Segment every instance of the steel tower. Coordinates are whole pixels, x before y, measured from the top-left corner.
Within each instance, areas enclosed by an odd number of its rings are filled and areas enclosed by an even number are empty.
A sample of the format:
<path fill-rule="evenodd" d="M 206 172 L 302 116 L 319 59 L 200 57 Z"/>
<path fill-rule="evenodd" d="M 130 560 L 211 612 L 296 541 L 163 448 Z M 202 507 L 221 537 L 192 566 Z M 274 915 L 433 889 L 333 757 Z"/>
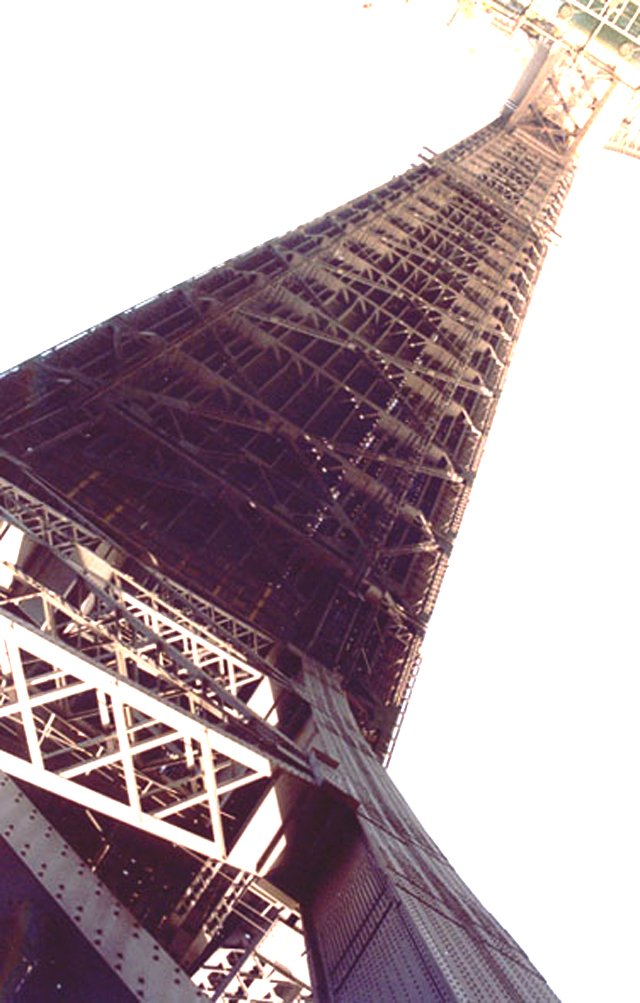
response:
<path fill-rule="evenodd" d="M 573 173 L 576 147 L 613 85 L 606 70 L 542 47 L 499 119 L 451 149 L 326 216 L 170 290 L 3 375 L 2 381 L 2 687 L 0 703 L 0 765 L 4 771 L 1 856 L 8 879 L 0 896 L 0 918 L 14 930 L 0 968 L 3 990 L 17 1000 L 88 999 L 128 1000 L 237 999 L 367 1001 L 551 1000 L 556 998 L 520 948 L 472 895 L 413 816 L 384 771 L 409 696 L 423 636 L 456 535 L 522 319 Z M 299 958 L 303 929 L 313 989 Z"/>

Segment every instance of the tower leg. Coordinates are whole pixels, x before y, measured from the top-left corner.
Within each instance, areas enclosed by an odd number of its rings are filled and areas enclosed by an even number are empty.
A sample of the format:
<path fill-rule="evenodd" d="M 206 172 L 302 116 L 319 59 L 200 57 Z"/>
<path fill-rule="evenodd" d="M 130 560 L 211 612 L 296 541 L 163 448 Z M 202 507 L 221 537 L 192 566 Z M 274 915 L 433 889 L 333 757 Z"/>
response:
<path fill-rule="evenodd" d="M 312 740 L 323 776 L 317 819 L 305 827 L 307 878 L 298 889 L 314 984 L 320 999 L 335 1003 L 416 1003 L 507 1000 L 527 1002 L 558 1000 L 521 949 L 472 894 L 424 830 L 356 728 L 346 698 L 336 686 L 311 671 L 306 675 L 312 695 L 315 734 Z"/>
<path fill-rule="evenodd" d="M 25 793 L 5 774 L 0 772 L 0 798 L 2 825 L 0 844 L 0 870 L 3 879 L 0 894 L 0 1000 L 23 1000 L 28 1003 L 56 1000 L 67 1003 L 90 999 L 94 1003 L 142 1003 L 195 1003 L 201 995 L 184 972 L 55 829 Z"/>
<path fill-rule="evenodd" d="M 438 962 L 375 854 L 366 832 L 356 823 L 330 871 L 330 877 L 321 883 L 303 911 L 305 931 L 312 961 L 313 982 L 322 1000 L 366 1003 L 374 999 L 382 1003 L 397 1003 L 401 1000 L 421 1000 L 427 1003 L 456 1000 L 439 970 Z"/>

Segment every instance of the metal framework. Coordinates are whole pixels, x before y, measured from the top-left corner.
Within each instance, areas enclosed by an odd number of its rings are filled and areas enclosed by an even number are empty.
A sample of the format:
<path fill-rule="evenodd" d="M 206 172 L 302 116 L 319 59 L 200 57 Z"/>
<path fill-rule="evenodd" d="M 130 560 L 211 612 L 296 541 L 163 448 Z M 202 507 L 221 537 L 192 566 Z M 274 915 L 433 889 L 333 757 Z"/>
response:
<path fill-rule="evenodd" d="M 559 8 L 559 17 L 565 20 L 574 20 L 593 37 L 600 36 L 614 48 L 625 58 L 632 59 L 640 54 L 640 4 L 631 0 L 571 0 L 571 3 L 562 3 Z"/>
<path fill-rule="evenodd" d="M 125 999 L 156 1001 L 169 998 L 177 1003 L 193 1003 L 195 996 L 192 982 L 151 936 L 121 905 L 119 900 L 34 806 L 31 800 L 6 775 L 0 777 L 0 795 L 2 799 L 2 838 L 33 872 L 42 886 L 62 907 L 75 926 L 115 975 L 108 985 L 109 998 L 118 1003 Z M 37 959 L 25 959 L 2 985 L 4 999 L 20 999 L 23 988 L 34 998 L 34 987 L 42 1000 L 50 999 L 55 990 L 50 981 L 53 973 L 39 970 Z M 90 983 L 84 987 L 87 999 L 95 986 Z"/>
<path fill-rule="evenodd" d="M 405 175 L 283 237 L 181 285 L 16 368 L 1 379 L 0 767 L 28 787 L 34 826 L 51 825 L 147 934 L 209 998 L 269 1000 L 550 1000 L 556 998 L 516 944 L 474 898 L 411 814 L 384 772 L 412 687 L 422 638 L 465 507 L 520 325 L 574 170 L 575 148 L 612 87 L 612 76 L 596 65 L 541 49 L 501 118 L 439 157 L 427 150 Z M 27 855 L 24 863 L 39 882 L 42 868 Z M 303 928 L 312 981 L 304 963 Z"/>
<path fill-rule="evenodd" d="M 636 158 L 640 158 L 640 92 L 635 92 L 630 98 L 621 122 L 606 144 L 606 148 Z"/>
<path fill-rule="evenodd" d="M 225 857 L 224 826 L 218 802 L 228 792 L 269 776 L 276 766 L 311 780 L 311 771 L 296 747 L 267 720 L 278 716 L 269 681 L 256 669 L 209 637 L 207 630 L 171 608 L 167 602 L 111 568 L 77 542 L 93 543 L 82 529 L 5 482 L 3 495 L 14 511 L 5 511 L 5 539 L 9 548 L 20 547 L 28 556 L 22 564 L 3 563 L 13 580 L 2 614 L 2 670 L 4 682 L 0 720 L 18 754 L 0 751 L 0 766 L 10 773 L 192 850 L 220 859 Z M 46 546 L 49 559 L 44 565 L 36 560 L 38 546 Z M 38 576 L 28 572 L 29 558 L 46 572 Z M 179 815 L 185 825 L 166 821 Z M 54 575 L 65 585 L 48 584 Z M 253 708 L 261 707 L 267 721 Z"/>

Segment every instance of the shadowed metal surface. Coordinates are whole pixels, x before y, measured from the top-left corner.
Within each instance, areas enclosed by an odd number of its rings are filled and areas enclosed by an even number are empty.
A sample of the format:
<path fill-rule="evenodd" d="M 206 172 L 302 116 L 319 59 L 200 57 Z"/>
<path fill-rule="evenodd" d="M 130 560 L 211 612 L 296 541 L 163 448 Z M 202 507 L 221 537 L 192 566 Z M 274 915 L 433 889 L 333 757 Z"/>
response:
<path fill-rule="evenodd" d="M 442 155 L 427 155 L 407 173 L 321 218 L 140 305 L 5 374 L 1 381 L 3 695 L 0 704 L 0 765 L 25 785 L 38 808 L 32 826 L 53 825 L 125 909 L 211 998 L 358 1000 L 553 1000 L 555 996 L 512 939 L 476 900 L 414 818 L 384 771 L 417 669 L 420 643 L 438 592 L 526 308 L 574 170 L 575 149 L 611 89 L 612 79 L 601 67 L 541 48 L 501 118 Z M 313 991 L 301 957 L 304 925 Z M 162 998 L 140 984 L 137 998 Z"/>

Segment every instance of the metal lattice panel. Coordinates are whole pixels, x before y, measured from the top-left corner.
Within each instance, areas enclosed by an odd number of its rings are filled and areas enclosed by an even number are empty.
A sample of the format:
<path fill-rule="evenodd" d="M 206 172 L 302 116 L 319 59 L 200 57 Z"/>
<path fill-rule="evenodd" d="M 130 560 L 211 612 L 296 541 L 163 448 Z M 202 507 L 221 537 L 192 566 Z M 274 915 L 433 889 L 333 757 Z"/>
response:
<path fill-rule="evenodd" d="M 264 705 L 267 715 L 278 717 L 269 683 L 258 670 L 215 641 L 196 623 L 186 624 L 164 603 L 146 604 L 135 585 L 132 590 L 91 552 L 88 559 L 75 541 L 72 555 L 55 545 L 50 533 L 46 542 L 15 515 L 6 513 L 4 547 L 19 552 L 17 564 L 5 559 L 4 566 L 10 577 L 10 595 L 2 611 L 2 669 L 4 680 L 0 727 L 6 738 L 0 762 L 8 771 L 93 808 L 205 854 L 224 859 L 226 846 L 219 799 L 237 788 L 269 776 L 276 764 L 309 778 L 309 767 L 295 746 L 260 717 L 253 707 Z M 22 509 L 28 514 L 43 507 L 21 492 Z M 73 526 L 63 532 L 64 519 L 57 515 L 58 536 L 74 539 Z M 184 827 L 166 821 L 180 815 Z M 15 511 L 18 492 L 11 492 Z M 122 797 L 113 794 L 122 787 Z"/>
<path fill-rule="evenodd" d="M 29 466 L 143 559 L 151 559 L 205 595 L 223 595 L 228 612 L 342 672 L 372 742 L 383 753 L 410 679 L 416 646 L 432 608 L 491 418 L 515 337 L 545 246 L 544 232 L 530 222 L 532 201 L 548 190 L 550 166 L 522 153 L 523 142 L 495 125 L 487 128 L 479 144 L 423 165 L 384 188 L 296 234 L 177 289 L 8 376 L 15 402 L 4 422 L 7 449 L 29 456 Z M 502 189 L 507 182 L 519 189 L 528 211 L 516 216 Z M 518 173 L 496 182 L 512 152 Z M 561 204 L 561 188 L 542 214 L 555 216 Z M 35 378 L 42 389 L 35 400 L 29 391 Z M 135 495 L 135 509 L 120 500 Z"/>
<path fill-rule="evenodd" d="M 419 825 L 384 771 L 417 669 L 419 648 L 462 517 L 521 324 L 574 170 L 574 151 L 612 85 L 601 67 L 539 50 L 530 71 L 502 117 L 439 157 L 426 153 L 418 165 L 362 198 L 120 315 L 1 377 L 1 614 L 0 765 L 25 784 L 35 805 L 130 914 L 211 999 L 311 999 L 301 948 L 301 915 L 317 1000 L 555 1000 L 523 952 L 475 898 Z"/>

